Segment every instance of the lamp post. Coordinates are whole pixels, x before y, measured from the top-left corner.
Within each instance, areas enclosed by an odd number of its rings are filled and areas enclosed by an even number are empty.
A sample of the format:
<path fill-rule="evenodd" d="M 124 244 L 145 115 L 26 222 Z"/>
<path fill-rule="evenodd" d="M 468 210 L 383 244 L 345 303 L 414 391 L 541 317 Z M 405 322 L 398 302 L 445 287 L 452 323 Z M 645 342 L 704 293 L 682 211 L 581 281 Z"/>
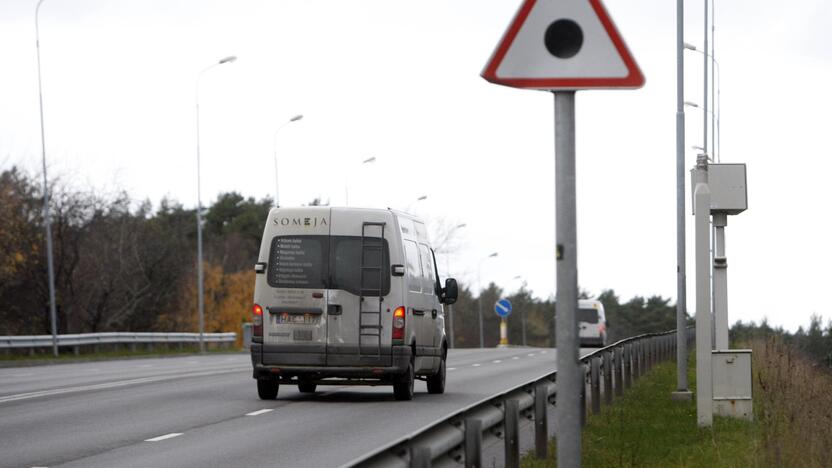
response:
<path fill-rule="evenodd" d="M 427 200 L 428 196 L 426 195 L 422 195 L 417 198 L 410 203 L 409 203 L 405 209 L 406 212 L 409 212 L 411 208 L 415 204 L 421 201 Z"/>
<path fill-rule="evenodd" d="M 197 189 L 198 201 L 196 217 L 197 219 L 197 249 L 198 257 L 197 261 L 198 275 L 198 301 L 199 323 L 199 346 L 201 354 L 205 352 L 204 333 L 204 283 L 203 260 L 202 229 L 201 181 L 200 137 L 200 122 L 199 89 L 200 81 L 205 72 L 217 66 L 236 61 L 236 56 L 228 56 L 209 66 L 202 70 L 198 75 L 196 82 L 196 135 L 197 139 L 196 144 L 197 168 Z"/>
<path fill-rule="evenodd" d="M 522 343 L 525 348 L 527 344 L 526 321 L 525 308 L 521 308 L 520 314 L 521 312 L 522 335 Z M 523 277 L 520 275 L 518 275 L 513 278 L 513 280 L 523 280 Z M 522 289 L 525 284 L 525 280 L 524 283 L 518 291 L 522 290 Z"/>
<path fill-rule="evenodd" d="M 273 146 L 275 178 L 275 207 L 279 207 L 278 174 L 277 147 L 277 136 L 281 129 L 290 123 L 298 121 L 302 119 L 304 115 L 298 114 L 282 124 L 275 130 L 273 140 Z"/>
<path fill-rule="evenodd" d="M 448 311 L 449 335 L 449 348 L 454 348 L 454 340 L 453 309 L 452 304 L 448 304 Z M 452 277 L 450 267 L 450 251 L 447 252 L 446 259 L 446 274 L 448 278 Z M 463 228 L 467 226 L 467 223 L 462 223 L 455 226 L 454 230 Z"/>
<path fill-rule="evenodd" d="M 483 292 L 481 280 L 481 269 L 482 263 L 490 258 L 498 257 L 498 252 L 495 252 L 481 259 L 478 265 L 478 285 L 479 289 L 478 302 L 478 309 L 479 331 L 479 347 L 482 348 L 484 347 L 483 334 L 483 324 L 482 301 L 482 296 Z"/>
<path fill-rule="evenodd" d="M 348 184 L 348 178 L 345 178 L 345 206 L 349 206 Z M 361 162 L 361 165 L 372 163 L 376 161 L 376 157 L 371 157 L 366 159 Z"/>
<path fill-rule="evenodd" d="M 36 30 L 36 49 L 38 76 L 39 107 L 42 151 L 43 179 L 43 212 L 47 250 L 48 283 L 50 315 L 50 326 L 52 337 L 53 356 L 58 356 L 56 303 L 55 294 L 54 264 L 53 257 L 53 248 L 51 232 L 51 223 L 49 205 L 49 191 L 47 173 L 44 120 L 40 54 L 39 39 L 39 10 L 44 0 L 39 0 L 36 6 L 35 24 Z"/>

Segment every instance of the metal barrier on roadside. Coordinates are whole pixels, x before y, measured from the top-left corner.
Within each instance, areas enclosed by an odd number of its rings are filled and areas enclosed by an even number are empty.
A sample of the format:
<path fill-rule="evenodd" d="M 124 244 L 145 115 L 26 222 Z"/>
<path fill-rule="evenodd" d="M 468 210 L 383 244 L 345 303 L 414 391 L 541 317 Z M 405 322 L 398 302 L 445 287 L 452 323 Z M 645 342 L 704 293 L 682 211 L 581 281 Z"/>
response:
<path fill-rule="evenodd" d="M 129 345 L 133 351 L 137 344 L 146 344 L 151 347 L 155 344 L 179 344 L 200 343 L 200 333 L 173 332 L 169 333 L 145 332 L 104 332 L 106 333 L 65 334 L 57 336 L 59 347 L 72 347 L 78 355 L 80 346 L 93 345 Z M 53 335 L 24 335 L 22 336 L 0 336 L 0 349 L 11 350 L 9 349 L 29 348 L 32 353 L 35 348 L 52 347 Z M 236 332 L 227 332 L 225 333 L 203 333 L 205 343 L 215 343 L 230 344 L 236 342 Z"/>
<path fill-rule="evenodd" d="M 505 467 L 519 467 L 520 454 L 519 433 L 520 421 L 524 418 L 533 422 L 534 450 L 537 458 L 544 459 L 548 456 L 548 405 L 555 405 L 557 390 L 557 371 L 555 371 L 478 402 L 348 463 L 343 467 L 402 467 L 423 468 L 447 466 L 483 467 L 483 448 L 504 442 Z M 585 423 L 589 411 L 600 413 L 602 403 L 609 405 L 658 362 L 675 360 L 676 330 L 667 332 L 645 334 L 622 340 L 581 357 L 585 385 L 582 392 L 582 423 Z M 695 330 L 691 326 L 687 331 L 688 342 L 693 340 Z"/>

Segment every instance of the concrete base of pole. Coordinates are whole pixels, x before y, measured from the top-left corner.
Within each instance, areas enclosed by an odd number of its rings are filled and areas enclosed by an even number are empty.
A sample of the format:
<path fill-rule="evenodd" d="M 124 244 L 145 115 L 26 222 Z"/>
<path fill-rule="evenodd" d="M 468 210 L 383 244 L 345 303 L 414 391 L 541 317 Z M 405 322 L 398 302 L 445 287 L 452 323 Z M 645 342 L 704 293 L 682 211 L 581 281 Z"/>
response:
<path fill-rule="evenodd" d="M 671 401 L 686 402 L 693 400 L 693 392 L 689 391 L 675 391 L 671 393 Z"/>

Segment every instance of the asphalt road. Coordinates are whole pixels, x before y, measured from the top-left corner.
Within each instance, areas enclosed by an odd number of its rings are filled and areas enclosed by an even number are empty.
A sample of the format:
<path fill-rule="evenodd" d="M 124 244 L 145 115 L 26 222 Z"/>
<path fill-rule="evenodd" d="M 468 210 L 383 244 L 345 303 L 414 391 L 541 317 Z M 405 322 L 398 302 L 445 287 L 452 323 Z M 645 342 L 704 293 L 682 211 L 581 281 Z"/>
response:
<path fill-rule="evenodd" d="M 409 433 L 453 411 L 554 370 L 556 350 L 535 348 L 457 349 L 449 352 L 446 394 L 428 395 L 424 382 L 417 381 L 415 398 L 408 402 L 394 401 L 391 387 L 362 387 L 320 386 L 316 395 L 300 394 L 295 387 L 282 385 L 276 401 L 261 401 L 257 397 L 248 354 L 231 354 L 98 362 L 0 369 L 0 467 L 70 466 L 85 467 L 208 467 L 245 466 L 316 467 L 339 466 Z"/>

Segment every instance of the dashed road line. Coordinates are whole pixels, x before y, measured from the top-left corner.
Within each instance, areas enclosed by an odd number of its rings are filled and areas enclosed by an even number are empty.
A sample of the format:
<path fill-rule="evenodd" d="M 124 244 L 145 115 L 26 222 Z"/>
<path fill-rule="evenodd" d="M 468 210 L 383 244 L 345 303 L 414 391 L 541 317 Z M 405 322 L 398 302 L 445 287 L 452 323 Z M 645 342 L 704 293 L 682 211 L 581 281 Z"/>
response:
<path fill-rule="evenodd" d="M 492 363 L 498 364 L 502 362 L 501 360 L 496 360 L 492 361 Z"/>
<path fill-rule="evenodd" d="M 482 365 L 478 363 L 476 363 L 471 366 L 473 367 L 479 367 Z"/>
<path fill-rule="evenodd" d="M 256 416 L 267 413 L 273 411 L 273 409 L 262 409 L 253 412 L 247 413 L 246 416 Z"/>
<path fill-rule="evenodd" d="M 513 360 L 517 360 L 521 358 L 517 356 L 516 356 L 515 356 L 511 359 Z"/>
<path fill-rule="evenodd" d="M 183 435 L 183 433 L 171 433 L 148 439 L 145 440 L 145 442 L 156 442 L 173 438 Z"/>
<path fill-rule="evenodd" d="M 528 355 L 529 357 L 533 357 L 537 354 L 533 353 L 529 353 Z"/>
<path fill-rule="evenodd" d="M 448 371 L 453 371 L 457 369 L 455 367 L 451 367 L 446 369 Z"/>

